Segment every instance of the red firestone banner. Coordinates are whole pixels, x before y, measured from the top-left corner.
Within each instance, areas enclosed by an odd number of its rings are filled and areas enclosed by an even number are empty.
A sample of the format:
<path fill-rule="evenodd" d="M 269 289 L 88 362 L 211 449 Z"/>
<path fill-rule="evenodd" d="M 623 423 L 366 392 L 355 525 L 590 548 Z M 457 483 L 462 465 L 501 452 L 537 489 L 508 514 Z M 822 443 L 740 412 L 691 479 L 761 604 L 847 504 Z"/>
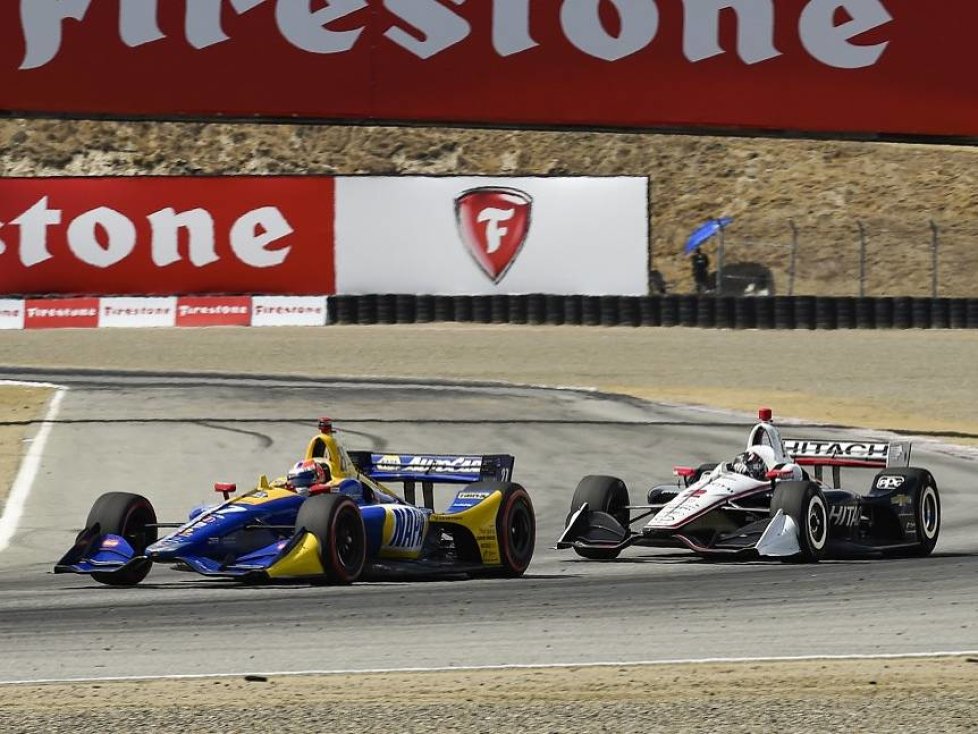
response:
<path fill-rule="evenodd" d="M 329 178 L 275 177 L 152 177 L 106 178 L 70 178 L 0 179 L 0 294 L 174 295 L 179 294 L 256 293 L 305 295 L 334 293 L 334 180 Z"/>
<path fill-rule="evenodd" d="M 242 296 L 208 296 L 206 297 L 180 297 L 177 302 L 175 325 L 196 327 L 207 326 L 248 326 L 251 322 L 252 306 L 250 297 Z"/>
<path fill-rule="evenodd" d="M 152 117 L 217 116 L 646 127 L 679 126 L 926 135 L 978 136 L 978 76 L 972 73 L 972 37 L 978 22 L 978 4 L 972 0 L 469 0 L 333 0 L 324 3 L 293 0 L 141 0 L 137 2 L 94 2 L 90 0 L 0 0 L 0 111 Z"/>
<path fill-rule="evenodd" d="M 24 308 L 25 317 L 24 328 L 31 329 L 64 328 L 93 328 L 98 326 L 99 320 L 99 298 L 74 298 L 53 300 L 37 299 L 27 299 Z"/>

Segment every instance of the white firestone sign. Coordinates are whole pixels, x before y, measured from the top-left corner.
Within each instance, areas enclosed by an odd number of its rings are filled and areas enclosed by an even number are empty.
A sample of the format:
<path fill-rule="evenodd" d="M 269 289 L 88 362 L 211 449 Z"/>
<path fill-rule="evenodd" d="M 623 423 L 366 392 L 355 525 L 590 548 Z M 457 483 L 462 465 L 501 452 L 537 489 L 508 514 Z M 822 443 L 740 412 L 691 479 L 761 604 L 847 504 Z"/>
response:
<path fill-rule="evenodd" d="M 389 293 L 460 295 L 518 294 L 645 295 L 648 291 L 648 247 L 649 241 L 648 178 L 640 177 L 406 177 L 339 177 L 336 182 L 336 292 L 342 294 Z"/>
<path fill-rule="evenodd" d="M 99 300 L 99 327 L 174 327 L 176 319 L 177 297 L 104 297 Z"/>
<path fill-rule="evenodd" d="M 251 326 L 324 326 L 327 322 L 327 298 L 323 296 L 253 296 L 252 302 Z"/>
<path fill-rule="evenodd" d="M 25 322 L 25 303 L 23 300 L 5 299 L 0 299 L 0 330 L 9 329 L 23 329 Z"/>

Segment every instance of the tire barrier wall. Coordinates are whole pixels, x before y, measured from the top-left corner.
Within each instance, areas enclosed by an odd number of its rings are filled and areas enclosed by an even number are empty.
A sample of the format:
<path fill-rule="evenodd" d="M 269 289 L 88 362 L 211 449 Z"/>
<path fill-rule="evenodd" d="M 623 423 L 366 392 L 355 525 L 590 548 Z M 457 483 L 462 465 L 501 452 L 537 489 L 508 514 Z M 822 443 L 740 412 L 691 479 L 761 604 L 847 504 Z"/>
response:
<path fill-rule="evenodd" d="M 801 329 L 814 330 L 857 329 L 978 329 L 978 299 L 948 298 L 872 297 L 816 297 L 810 296 L 738 297 L 665 294 L 653 296 L 592 296 L 543 294 L 475 296 L 442 296 L 399 294 L 332 295 L 328 300 L 329 323 L 350 324 L 453 322 L 610 326 L 648 326 L 738 329 Z"/>

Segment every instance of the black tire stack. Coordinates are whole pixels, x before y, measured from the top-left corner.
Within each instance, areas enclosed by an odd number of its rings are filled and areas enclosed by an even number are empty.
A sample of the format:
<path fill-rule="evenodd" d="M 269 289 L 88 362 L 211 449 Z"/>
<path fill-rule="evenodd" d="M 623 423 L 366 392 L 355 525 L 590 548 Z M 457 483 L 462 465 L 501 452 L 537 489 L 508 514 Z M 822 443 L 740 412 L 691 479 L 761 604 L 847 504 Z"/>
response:
<path fill-rule="evenodd" d="M 804 329 L 808 330 L 867 329 L 978 329 L 978 298 L 844 297 L 783 296 L 765 297 L 736 297 L 707 294 L 670 294 L 650 296 L 527 294 L 466 295 L 460 296 L 398 294 L 344 294 L 327 298 L 328 324 L 390 324 L 444 322 L 553 325 L 685 327 L 732 329 Z"/>

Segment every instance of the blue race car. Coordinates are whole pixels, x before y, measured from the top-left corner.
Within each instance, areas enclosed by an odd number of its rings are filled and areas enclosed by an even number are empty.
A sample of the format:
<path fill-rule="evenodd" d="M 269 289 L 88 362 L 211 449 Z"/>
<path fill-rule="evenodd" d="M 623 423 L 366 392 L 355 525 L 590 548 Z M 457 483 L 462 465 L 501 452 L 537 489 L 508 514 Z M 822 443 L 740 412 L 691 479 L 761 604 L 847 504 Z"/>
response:
<path fill-rule="evenodd" d="M 330 419 L 320 419 L 319 433 L 310 440 L 304 457 L 286 477 L 270 481 L 263 475 L 254 488 L 237 496 L 234 484 L 215 484 L 225 499 L 220 504 L 195 508 L 186 523 L 159 523 L 151 502 L 138 494 L 112 491 L 97 498 L 74 545 L 56 565 L 53 572 L 87 574 L 100 583 L 117 586 L 136 585 L 146 577 L 154 563 L 162 562 L 207 576 L 230 577 L 253 583 L 278 579 L 302 579 L 345 585 L 360 579 L 409 574 L 431 575 L 444 574 L 521 576 L 531 562 L 535 541 L 535 516 L 528 492 L 511 480 L 515 457 L 506 455 L 378 454 L 347 450 L 338 442 Z M 446 509 L 434 511 L 433 488 L 435 484 L 464 485 Z M 397 482 L 403 485 L 403 499 L 380 482 Z M 415 505 L 417 484 L 421 484 L 423 504 Z M 169 534 L 159 539 L 159 528 L 173 528 Z"/>

